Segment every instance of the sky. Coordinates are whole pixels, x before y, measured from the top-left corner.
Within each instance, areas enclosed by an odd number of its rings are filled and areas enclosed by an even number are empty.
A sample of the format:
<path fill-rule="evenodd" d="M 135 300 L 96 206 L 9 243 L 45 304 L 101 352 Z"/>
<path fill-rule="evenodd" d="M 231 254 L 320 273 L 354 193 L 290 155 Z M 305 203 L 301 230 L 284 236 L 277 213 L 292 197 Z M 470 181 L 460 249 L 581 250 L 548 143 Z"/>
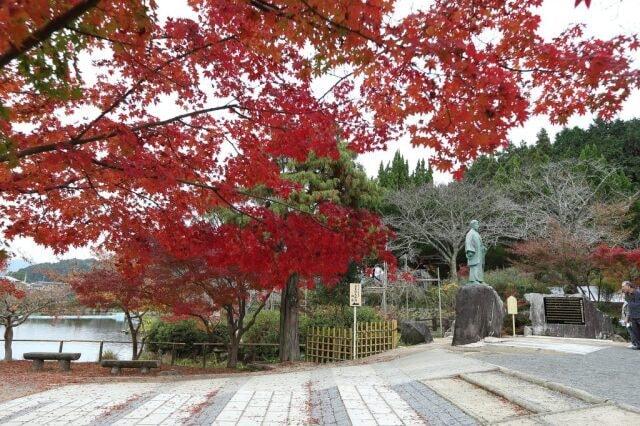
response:
<path fill-rule="evenodd" d="M 581 23 L 586 24 L 585 35 L 602 38 L 609 38 L 618 34 L 631 34 L 640 32 L 640 0 L 593 0 L 590 8 L 586 8 L 584 4 L 576 8 L 573 0 L 545 0 L 541 9 L 542 20 L 541 25 L 542 35 L 550 39 L 572 24 Z M 92 252 L 88 247 L 75 248 L 62 255 L 55 255 L 53 251 L 37 244 L 30 239 L 19 238 L 9 242 L 8 248 L 14 255 L 31 263 L 53 262 L 60 259 L 92 257 Z M 385 163 L 391 160 L 396 150 L 400 150 L 413 168 L 418 160 L 429 157 L 429 152 L 426 148 L 412 147 L 408 140 L 400 140 L 390 145 L 386 151 L 376 151 L 361 155 L 358 159 L 370 176 L 375 176 L 381 161 Z M 509 136 L 512 143 L 523 141 L 533 144 L 537 132 L 542 128 L 546 129 L 552 139 L 563 127 L 551 125 L 546 116 L 532 117 L 524 126 L 512 129 Z M 640 118 L 640 91 L 634 91 L 617 117 L 621 119 Z M 401 17 L 422 5 L 427 5 L 431 2 L 420 0 L 399 0 L 396 6 L 395 17 Z M 176 11 L 187 10 L 176 5 L 180 0 L 157 0 L 161 16 L 175 15 Z M 568 127 L 576 126 L 586 128 L 593 120 L 592 115 L 574 117 L 568 121 Z M 445 183 L 451 180 L 450 174 L 435 172 L 435 183 Z M 640 67 L 640 54 L 636 54 L 634 67 Z"/>

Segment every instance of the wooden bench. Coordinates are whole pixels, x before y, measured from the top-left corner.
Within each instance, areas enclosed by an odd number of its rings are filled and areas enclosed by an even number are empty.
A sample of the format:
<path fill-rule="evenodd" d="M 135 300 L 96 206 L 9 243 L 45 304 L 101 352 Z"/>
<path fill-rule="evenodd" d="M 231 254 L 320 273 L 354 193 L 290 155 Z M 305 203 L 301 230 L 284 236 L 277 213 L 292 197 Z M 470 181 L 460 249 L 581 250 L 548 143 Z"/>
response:
<path fill-rule="evenodd" d="M 111 374 L 119 374 L 122 368 L 139 368 L 141 373 L 145 374 L 149 373 L 152 368 L 159 368 L 160 362 L 156 360 L 104 360 L 100 363 L 102 367 L 111 368 Z"/>
<path fill-rule="evenodd" d="M 59 366 L 61 371 L 70 371 L 71 367 L 70 366 L 72 360 L 74 361 L 80 359 L 81 353 L 46 352 L 29 352 L 23 354 L 24 360 L 33 360 L 32 367 L 33 372 L 42 370 L 45 360 L 51 360 L 58 361 Z"/>

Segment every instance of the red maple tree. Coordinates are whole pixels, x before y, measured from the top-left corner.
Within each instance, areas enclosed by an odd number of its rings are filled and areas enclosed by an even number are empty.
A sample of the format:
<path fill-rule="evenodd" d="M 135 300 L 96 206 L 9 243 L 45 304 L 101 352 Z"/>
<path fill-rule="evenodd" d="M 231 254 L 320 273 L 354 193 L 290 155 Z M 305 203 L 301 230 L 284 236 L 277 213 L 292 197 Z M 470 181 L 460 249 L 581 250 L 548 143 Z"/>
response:
<path fill-rule="evenodd" d="M 604 245 L 599 245 L 592 253 L 592 257 L 597 265 L 601 270 L 604 278 L 618 286 L 625 280 L 633 281 L 637 283 L 640 276 L 640 249 L 626 249 L 622 247 L 615 247 Z"/>
<path fill-rule="evenodd" d="M 188 315 L 199 319 L 209 332 L 223 311 L 229 331 L 228 367 L 236 367 L 239 345 L 245 332 L 252 326 L 271 292 L 280 291 L 293 283 L 293 298 L 297 293 L 298 287 L 313 286 L 318 282 L 328 285 L 336 284 L 347 271 L 350 262 L 361 262 L 369 256 L 389 257 L 385 247 L 388 235 L 377 216 L 362 210 L 356 210 L 324 202 L 319 207 L 319 213 L 326 221 L 320 222 L 315 217 L 301 213 L 292 213 L 282 216 L 266 208 L 251 208 L 251 221 L 240 223 L 230 221 L 216 225 L 207 220 L 175 226 L 171 231 L 171 237 L 156 233 L 137 239 L 121 249 L 121 254 L 130 258 L 121 264 L 132 266 L 123 273 L 154 277 L 156 291 L 149 292 L 150 303 L 178 316 Z M 283 331 L 291 334 L 284 344 L 292 360 L 299 356 L 297 316 L 294 311 L 291 326 Z"/>
<path fill-rule="evenodd" d="M 161 298 L 162 288 L 156 285 L 152 277 L 139 274 L 128 274 L 124 272 L 122 265 L 118 265 L 119 259 L 101 260 L 88 271 L 74 273 L 68 277 L 68 282 L 75 293 L 79 303 L 85 306 L 101 309 L 116 309 L 124 312 L 126 322 L 131 339 L 132 359 L 137 360 L 141 353 L 144 345 L 144 340 L 140 341 L 140 335 L 143 324 L 144 315 L 154 306 L 154 301 Z"/>
<path fill-rule="evenodd" d="M 0 153 L 0 190 L 7 201 L 1 208 L 10 225 L 6 236 L 31 235 L 38 241 L 60 250 L 106 236 L 106 244 L 114 244 L 141 229 L 164 226 L 199 215 L 216 205 L 242 209 L 253 200 L 246 190 L 264 184 L 280 195 L 290 190 L 291 184 L 280 179 L 277 161 L 283 156 L 303 161 L 312 150 L 318 155 L 336 156 L 336 137 L 345 140 L 356 153 L 380 147 L 408 132 L 414 143 L 435 148 L 434 165 L 443 169 L 459 168 L 478 154 L 506 145 L 508 131 L 536 114 L 548 114 L 552 122 L 565 122 L 572 114 L 593 112 L 604 118 L 612 117 L 640 80 L 640 73 L 631 67 L 630 52 L 638 48 L 636 36 L 619 36 L 607 41 L 585 37 L 581 26 L 573 26 L 549 42 L 539 34 L 541 1 L 471 0 L 439 1 L 400 20 L 386 19 L 394 7 L 394 1 L 264 1 L 196 0 L 190 2 L 195 17 L 163 20 L 136 1 L 101 2 L 88 0 L 57 2 L 57 8 L 43 7 L 45 2 L 11 2 L 2 8 L 3 31 L 11 35 L 0 48 L 7 60 L 0 69 L 0 101 L 3 111 L 0 121 L 4 153 Z M 38 73 L 25 73 L 20 63 L 55 53 L 57 36 L 67 40 L 68 57 L 59 58 L 61 75 L 51 83 Z M 314 78 L 347 68 L 327 93 L 316 94 L 311 87 Z M 160 118 L 153 114 L 155 105 L 169 98 L 176 113 Z M 94 62 L 83 69 L 73 66 L 85 52 Z M 75 89 L 65 94 L 51 88 L 61 81 Z M 487 30 L 500 34 L 493 42 L 479 43 Z M 85 13 L 68 14 L 84 4 Z M 62 26 L 44 29 L 61 19 Z"/>

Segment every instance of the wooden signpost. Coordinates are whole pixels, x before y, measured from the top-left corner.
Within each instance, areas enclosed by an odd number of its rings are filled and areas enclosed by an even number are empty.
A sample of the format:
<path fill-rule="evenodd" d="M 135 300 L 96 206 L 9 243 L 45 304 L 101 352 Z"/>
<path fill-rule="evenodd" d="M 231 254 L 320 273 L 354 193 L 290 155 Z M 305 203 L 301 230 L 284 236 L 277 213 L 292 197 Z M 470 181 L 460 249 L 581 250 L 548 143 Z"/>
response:
<path fill-rule="evenodd" d="M 513 296 L 511 296 L 507 298 L 507 313 L 511 315 L 512 315 L 512 320 L 513 334 L 514 338 L 516 336 L 515 327 L 515 316 L 518 312 L 517 303 L 517 299 Z"/>
<path fill-rule="evenodd" d="M 353 308 L 353 359 L 356 360 L 357 340 L 357 321 L 356 310 L 358 306 L 361 306 L 361 283 L 350 283 L 350 304 Z"/>

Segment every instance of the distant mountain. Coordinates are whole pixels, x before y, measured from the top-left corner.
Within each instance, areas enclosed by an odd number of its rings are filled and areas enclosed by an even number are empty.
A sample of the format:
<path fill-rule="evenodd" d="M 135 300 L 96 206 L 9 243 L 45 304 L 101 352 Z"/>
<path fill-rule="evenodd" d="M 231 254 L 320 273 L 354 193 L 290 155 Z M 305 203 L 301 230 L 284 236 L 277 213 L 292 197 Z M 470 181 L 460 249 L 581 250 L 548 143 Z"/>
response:
<path fill-rule="evenodd" d="M 39 281 L 56 281 L 67 275 L 73 271 L 84 271 L 89 270 L 96 261 L 95 259 L 68 259 L 53 263 L 44 263 L 27 266 L 7 274 L 8 275 L 21 280 L 25 280 L 29 283 Z"/>

